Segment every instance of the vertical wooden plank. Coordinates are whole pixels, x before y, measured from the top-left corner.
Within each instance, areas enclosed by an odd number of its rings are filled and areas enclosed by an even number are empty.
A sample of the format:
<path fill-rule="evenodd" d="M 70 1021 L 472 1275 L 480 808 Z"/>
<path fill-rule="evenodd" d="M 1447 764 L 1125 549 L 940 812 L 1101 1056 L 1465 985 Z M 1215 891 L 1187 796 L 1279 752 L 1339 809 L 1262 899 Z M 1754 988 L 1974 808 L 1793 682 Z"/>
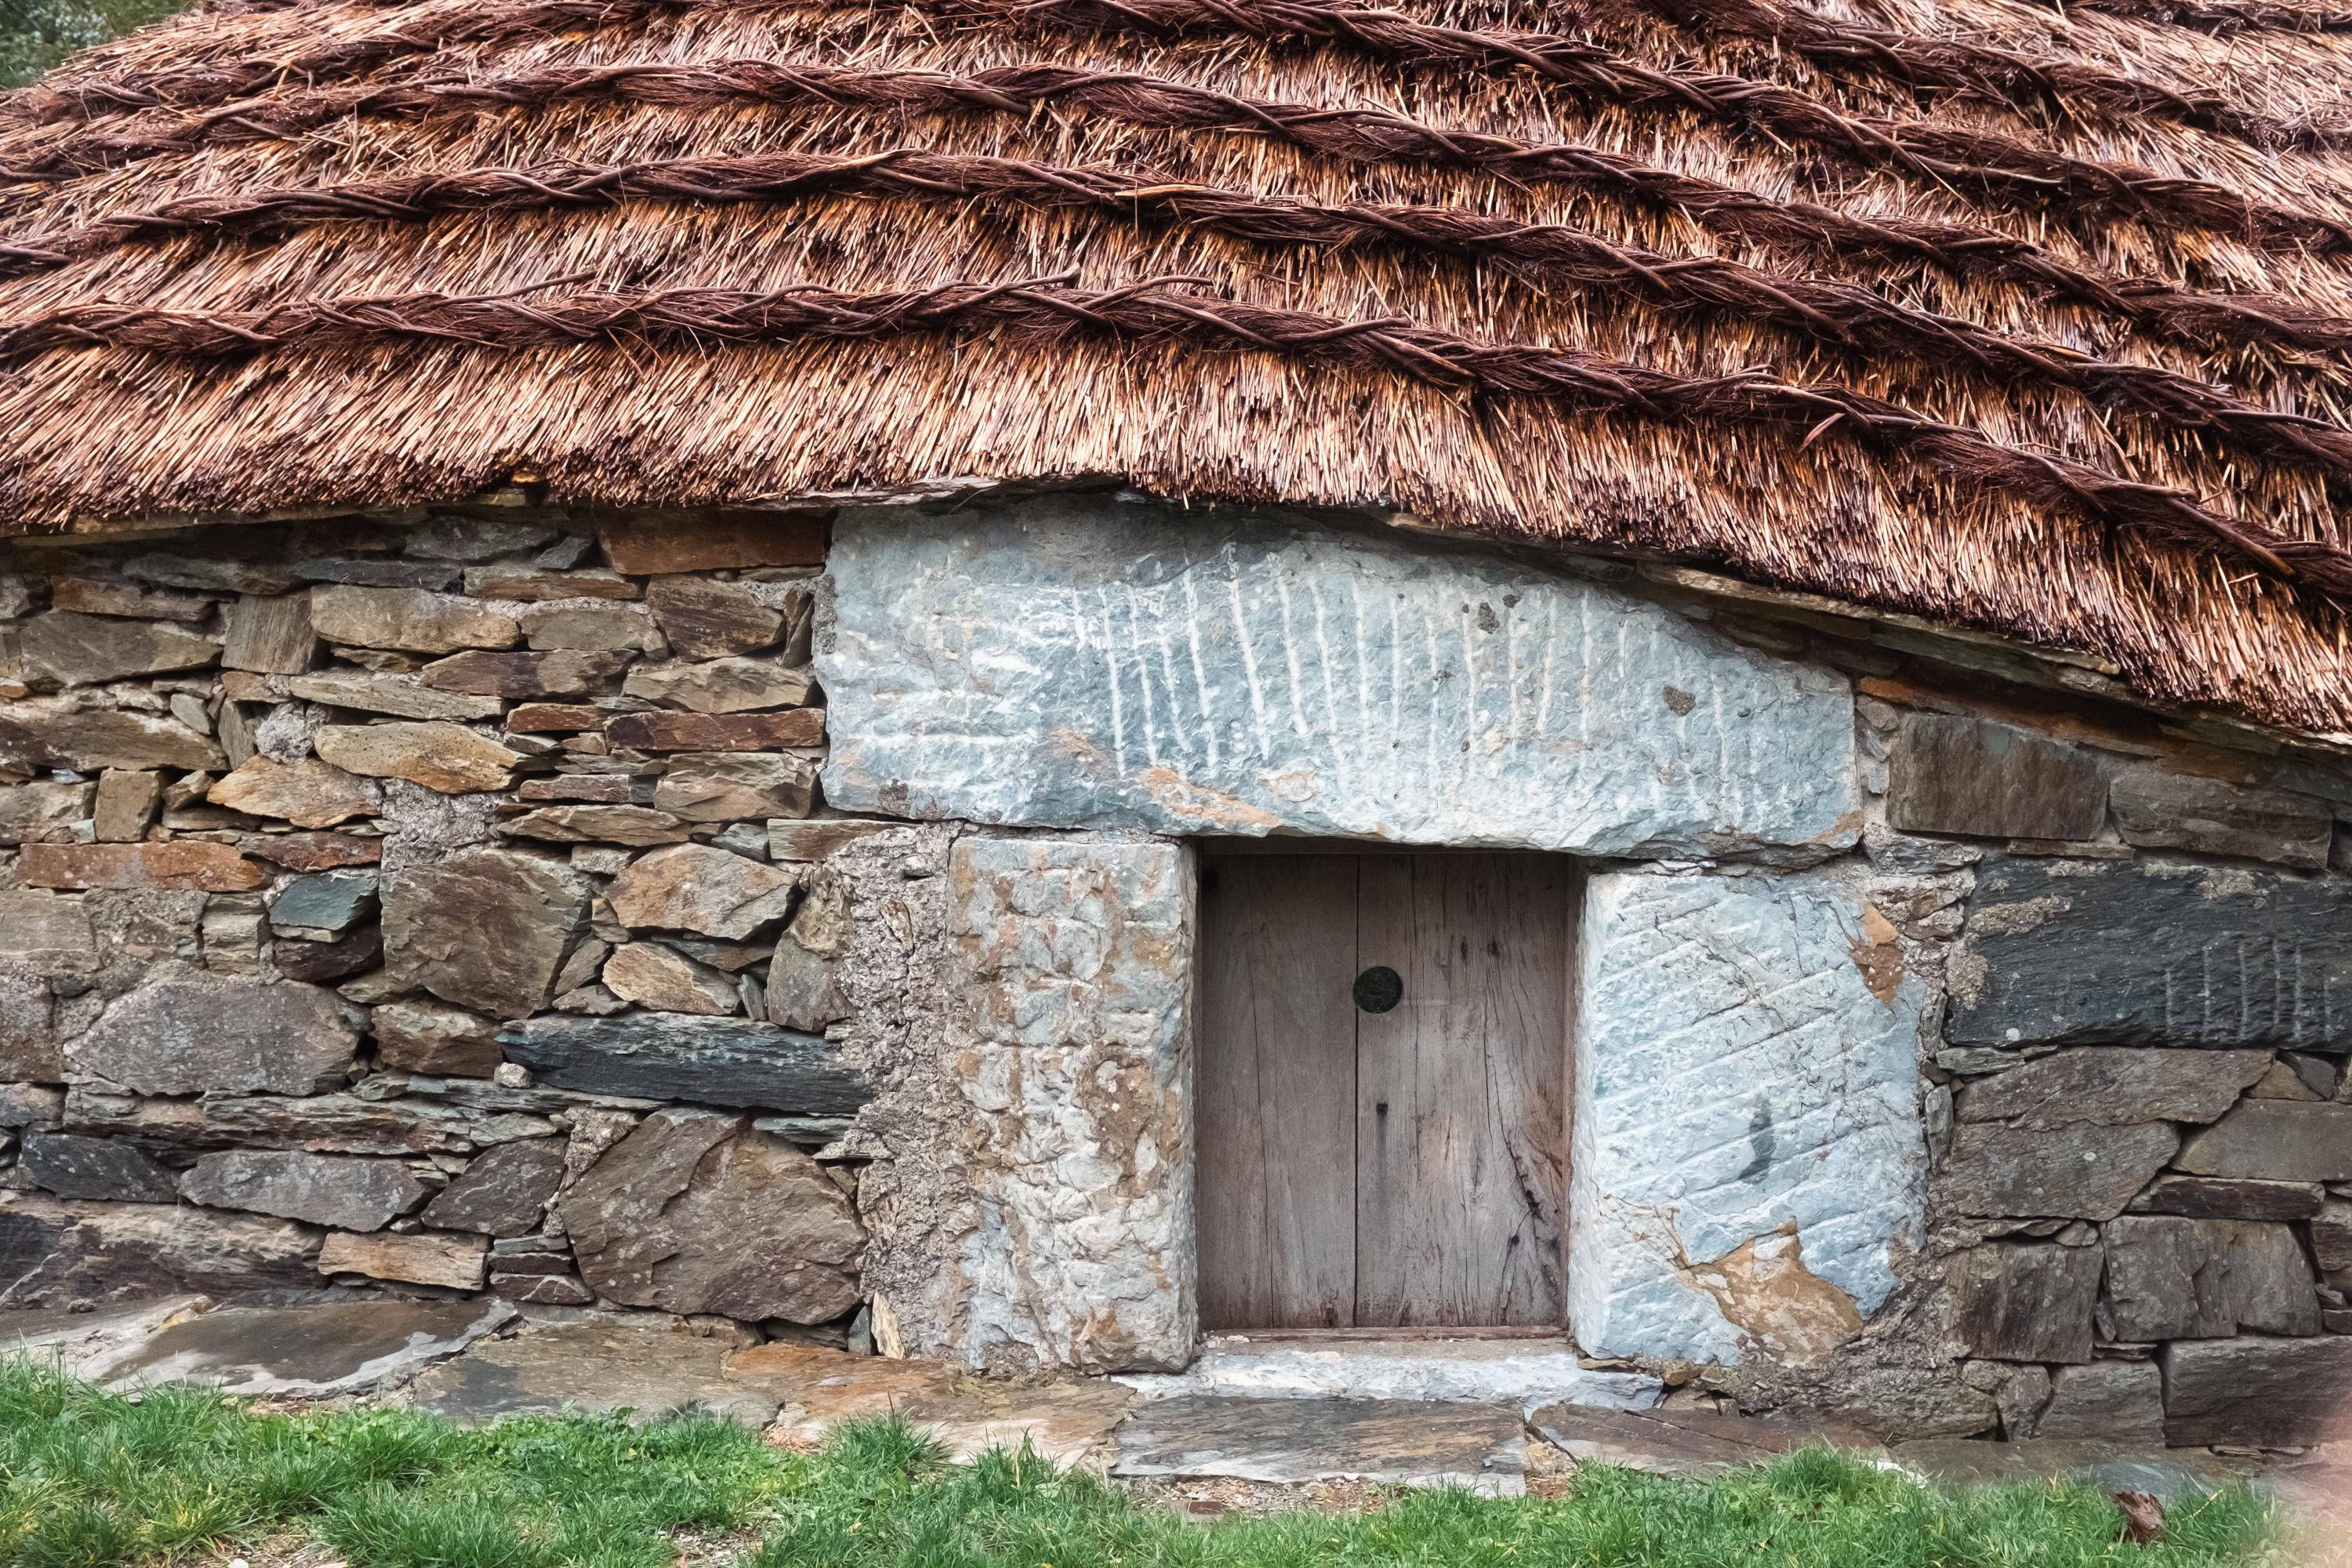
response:
<path fill-rule="evenodd" d="M 1359 1015 L 1359 1168 L 1357 1321 L 1360 1326 L 1555 1324 L 1562 1321 L 1561 1235 L 1566 1185 L 1567 956 L 1573 872 L 1566 859 L 1534 855 L 1444 854 L 1366 857 L 1360 886 L 1359 961 L 1394 968 L 1403 979 L 1403 1001 L 1391 1013 Z"/>
<path fill-rule="evenodd" d="M 1255 856 L 1210 858 L 1203 866 L 1195 1100 L 1196 1195 L 1201 1320 L 1206 1329 L 1351 1327 L 1355 1294 L 1356 1075 L 1355 1011 L 1349 997 L 1355 971 L 1357 862 L 1352 856 Z"/>

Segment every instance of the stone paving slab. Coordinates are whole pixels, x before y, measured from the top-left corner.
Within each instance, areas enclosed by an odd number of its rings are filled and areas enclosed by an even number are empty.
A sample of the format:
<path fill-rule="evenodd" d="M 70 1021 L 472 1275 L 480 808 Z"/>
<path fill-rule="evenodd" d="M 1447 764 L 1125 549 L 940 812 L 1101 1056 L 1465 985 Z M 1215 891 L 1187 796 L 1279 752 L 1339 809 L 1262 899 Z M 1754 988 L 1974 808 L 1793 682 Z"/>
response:
<path fill-rule="evenodd" d="M 77 1312 L 67 1309 L 12 1309 L 0 1311 L 0 1352 L 59 1357 L 66 1373 L 78 1378 L 92 1377 L 95 1369 L 124 1355 L 158 1331 L 212 1307 L 211 1298 L 191 1293 L 111 1310 Z"/>
<path fill-rule="evenodd" d="M 1114 1435 L 1118 1450 L 1110 1474 L 1131 1479 L 1221 1477 L 1278 1484 L 1345 1479 L 1422 1487 L 1457 1486 L 1494 1497 L 1524 1495 L 1527 1455 L 1524 1418 L 1513 1405 L 1348 1398 L 1257 1398 L 1187 1394 L 1146 1404 L 1122 1422 Z"/>
<path fill-rule="evenodd" d="M 1543 1439 L 1580 1463 L 1601 1463 L 1670 1476 L 1696 1476 L 1716 1468 L 1756 1464 L 1817 1441 L 1851 1448 L 1874 1449 L 1879 1446 L 1864 1433 L 1844 1427 L 1694 1410 L 1625 1411 L 1560 1403 L 1538 1409 L 1528 1420 Z"/>
<path fill-rule="evenodd" d="M 236 1394 L 320 1397 L 371 1392 L 430 1363 L 453 1356 L 516 1319 L 517 1310 L 502 1300 L 390 1299 L 274 1307 L 226 1307 L 168 1322 L 110 1358 L 92 1361 L 85 1375 L 115 1388 L 142 1387 L 176 1382 L 208 1384 Z"/>
<path fill-rule="evenodd" d="M 1025 1438 L 1038 1454 L 1060 1467 L 1094 1463 L 1101 1457 L 1115 1425 L 1139 1402 L 1137 1394 L 1107 1379 L 1066 1379 L 1034 1384 L 1012 1384 L 978 1378 L 941 1363 L 855 1356 L 824 1348 L 773 1342 L 734 1352 L 725 1362 L 728 1377 L 782 1401 L 774 1433 L 799 1442 L 817 1442 L 835 1422 L 897 1412 L 937 1438 L 959 1459 L 968 1459 L 992 1447 L 1017 1447 Z"/>
<path fill-rule="evenodd" d="M 762 1428 L 774 1419 L 781 1401 L 774 1395 L 729 1379 L 723 1369 L 732 1341 L 701 1336 L 658 1318 L 647 1321 L 599 1314 L 575 1322 L 533 1323 L 511 1338 L 478 1343 L 464 1356 L 432 1367 L 417 1379 L 409 1394 L 415 1406 L 473 1425 L 509 1416 L 625 1411 L 640 1422 L 689 1405 Z"/>
<path fill-rule="evenodd" d="M 2264 1468 L 2256 1458 L 2232 1459 L 2201 1449 L 2150 1449 L 2145 1447 L 2063 1439 L 1991 1440 L 1986 1439 L 1929 1439 L 1896 1444 L 1888 1451 L 1894 1461 L 1927 1478 L 1951 1484 L 1991 1484 L 2053 1479 L 2072 1480 L 2112 1493 L 2141 1492 L 2168 1502 L 2180 1497 L 2200 1497 L 2234 1483 L 2257 1479 Z"/>
<path fill-rule="evenodd" d="M 1566 1400 L 1591 1406 L 1632 1410 L 1653 1406 L 1664 1392 L 1660 1379 L 1643 1373 L 1586 1368 L 1566 1338 L 1445 1339 L 1291 1340 L 1235 1334 L 1211 1336 L 1193 1365 L 1181 1373 L 1123 1375 L 1117 1380 L 1154 1399 L 1189 1394 L 1267 1397 L 1320 1396 L 1416 1401 L 1462 1401 L 1513 1405 L 1525 1413 Z"/>

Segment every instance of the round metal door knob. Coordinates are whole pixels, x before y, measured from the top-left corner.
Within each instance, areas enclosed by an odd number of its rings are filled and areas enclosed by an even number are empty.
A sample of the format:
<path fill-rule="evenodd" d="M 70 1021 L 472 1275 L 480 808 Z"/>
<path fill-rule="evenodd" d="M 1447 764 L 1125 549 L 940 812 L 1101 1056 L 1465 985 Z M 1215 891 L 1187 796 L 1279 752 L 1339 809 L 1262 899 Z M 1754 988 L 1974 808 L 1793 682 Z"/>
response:
<path fill-rule="evenodd" d="M 1352 987 L 1353 1001 L 1361 1011 L 1370 1014 L 1383 1014 L 1395 1008 L 1402 1000 L 1403 987 L 1401 976 L 1391 967 L 1377 965 L 1364 969 L 1357 977 Z"/>

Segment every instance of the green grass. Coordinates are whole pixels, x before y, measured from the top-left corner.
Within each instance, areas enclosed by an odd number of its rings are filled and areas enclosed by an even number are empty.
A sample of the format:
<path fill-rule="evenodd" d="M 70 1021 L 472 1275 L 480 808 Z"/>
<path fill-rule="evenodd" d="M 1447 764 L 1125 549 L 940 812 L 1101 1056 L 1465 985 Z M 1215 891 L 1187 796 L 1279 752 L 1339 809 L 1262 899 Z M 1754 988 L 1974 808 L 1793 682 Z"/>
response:
<path fill-rule="evenodd" d="M 1297 1513 L 1190 1526 L 1084 1474 L 1058 1471 L 1029 1452 L 996 1452 L 961 1467 L 905 1425 L 883 1420 L 842 1426 L 817 1453 L 790 1454 L 725 1421 L 680 1415 L 634 1427 L 616 1418 L 530 1418 L 467 1431 L 426 1415 L 385 1410 L 277 1414 L 203 1392 L 164 1387 L 131 1403 L 20 1359 L 0 1362 L 0 1563 L 15 1568 L 95 1568 L 215 1559 L 227 1551 L 306 1537 L 354 1568 L 670 1568 L 687 1542 L 698 1561 L 740 1568 L 1243 1568 L 1390 1563 L 1496 1568 L 2063 1568 L 2094 1564 L 2167 1568 L 2252 1563 L 2275 1552 L 2279 1527 L 2263 1504 L 2241 1490 L 2176 1508 L 2167 1541 L 2147 1548 L 2124 1542 L 2120 1514 L 2095 1491 L 2051 1486 L 1945 1490 L 1824 1449 L 1700 1483 L 1588 1466 L 1559 1500 L 1491 1501 L 1449 1492 L 1410 1492 L 1361 1515 Z"/>

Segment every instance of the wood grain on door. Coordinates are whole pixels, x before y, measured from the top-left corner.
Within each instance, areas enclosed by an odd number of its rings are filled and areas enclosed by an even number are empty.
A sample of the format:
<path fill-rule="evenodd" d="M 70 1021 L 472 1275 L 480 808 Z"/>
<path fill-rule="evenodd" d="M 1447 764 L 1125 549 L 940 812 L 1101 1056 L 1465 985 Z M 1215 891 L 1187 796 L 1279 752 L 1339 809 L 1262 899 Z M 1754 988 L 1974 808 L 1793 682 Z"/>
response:
<path fill-rule="evenodd" d="M 1211 856 L 1203 868 L 1196 1116 L 1201 1319 L 1212 1329 L 1554 1325 L 1562 1321 L 1567 1063 L 1575 868 L 1562 858 L 1502 853 L 1334 854 Z M 1402 977 L 1402 1000 L 1385 1013 L 1358 1007 L 1357 976 L 1381 964 Z"/>
<path fill-rule="evenodd" d="M 1566 1186 L 1564 1118 L 1570 867 L 1557 858 L 1503 854 L 1365 856 L 1360 865 L 1358 963 L 1388 965 L 1403 978 L 1403 1000 L 1391 1012 L 1358 1015 L 1357 1326 L 1526 1326 L 1563 1321 L 1561 1239 Z"/>
<path fill-rule="evenodd" d="M 1356 1014 L 1347 998 L 1354 973 L 1358 865 L 1352 856 L 1213 858 L 1203 869 L 1195 1122 L 1201 1321 L 1211 1327 L 1325 1328 L 1350 1325 L 1356 1291 Z"/>

